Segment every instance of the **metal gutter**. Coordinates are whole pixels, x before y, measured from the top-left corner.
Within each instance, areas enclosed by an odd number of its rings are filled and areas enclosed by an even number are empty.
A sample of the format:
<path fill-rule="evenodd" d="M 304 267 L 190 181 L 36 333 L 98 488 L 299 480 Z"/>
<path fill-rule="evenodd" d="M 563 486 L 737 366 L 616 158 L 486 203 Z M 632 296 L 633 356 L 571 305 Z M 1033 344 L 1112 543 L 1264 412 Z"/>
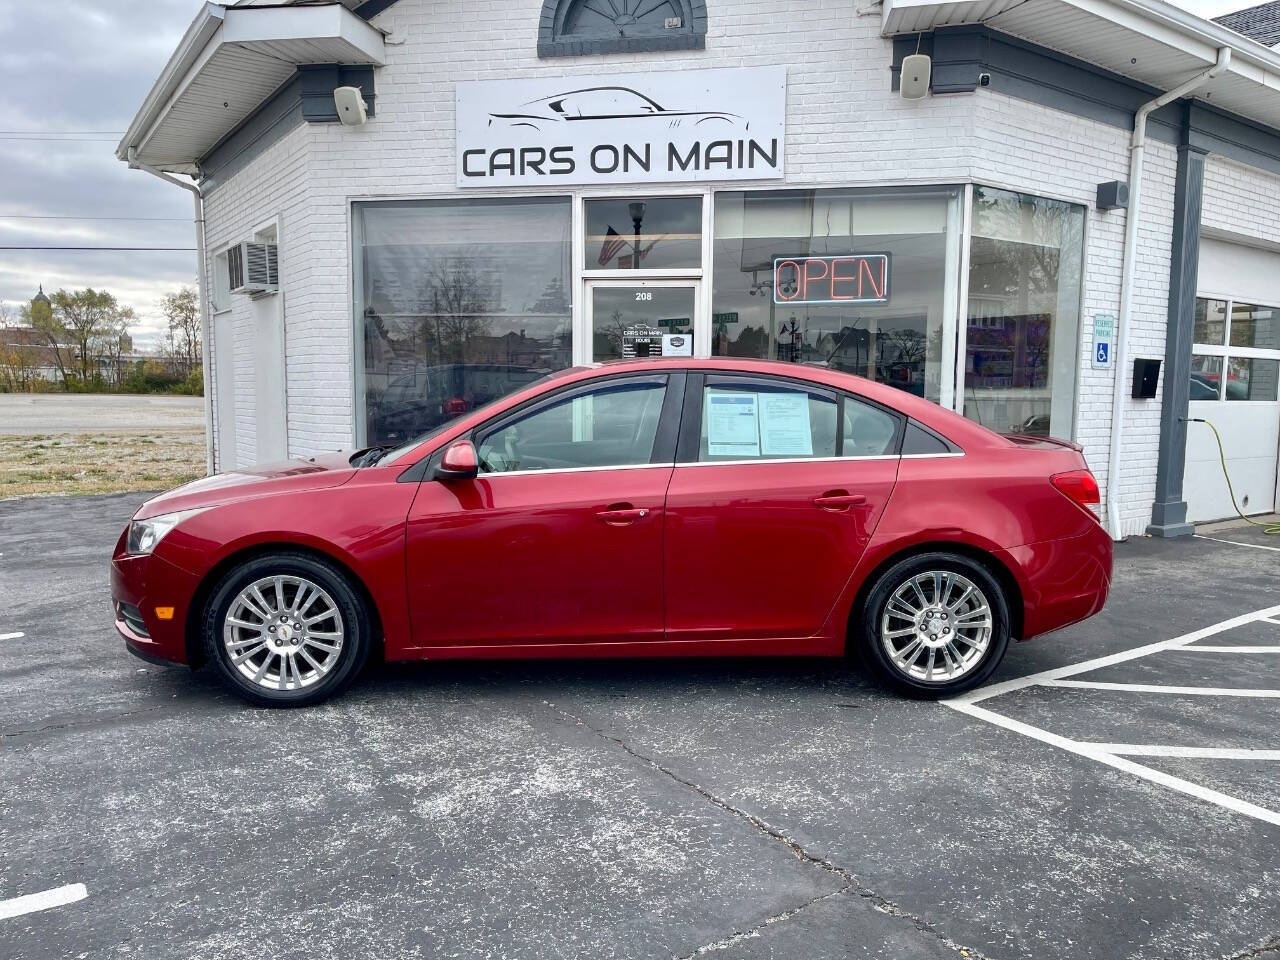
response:
<path fill-rule="evenodd" d="M 193 195 L 198 265 L 197 273 L 199 302 L 201 317 L 203 392 L 206 434 L 206 468 L 209 475 L 215 472 L 213 408 L 213 382 L 211 372 L 211 355 L 210 316 L 208 306 L 208 289 L 206 258 L 206 236 L 202 194 L 199 187 L 136 160 L 136 148 L 128 147 L 128 161 L 130 168 L 141 170 L 188 191 Z"/>
<path fill-rule="evenodd" d="M 1231 62 L 1232 48 L 1224 46 L 1217 49 L 1217 61 L 1213 66 L 1140 106 L 1136 112 L 1130 147 L 1129 182 L 1129 204 L 1126 217 L 1119 314 L 1117 324 L 1110 440 L 1107 481 L 1107 524 L 1112 540 L 1122 540 L 1119 487 L 1122 472 L 1120 459 L 1123 437 L 1123 423 L 1129 330 L 1132 307 L 1138 231 L 1140 225 L 1142 182 L 1147 118 L 1155 110 L 1184 96 L 1225 71 Z"/>

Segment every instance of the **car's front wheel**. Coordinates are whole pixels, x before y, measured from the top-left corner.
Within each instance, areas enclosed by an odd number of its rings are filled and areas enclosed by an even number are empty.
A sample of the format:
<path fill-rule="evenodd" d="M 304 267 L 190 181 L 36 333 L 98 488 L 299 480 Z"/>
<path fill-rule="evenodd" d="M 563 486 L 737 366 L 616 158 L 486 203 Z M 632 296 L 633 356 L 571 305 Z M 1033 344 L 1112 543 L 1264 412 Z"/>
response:
<path fill-rule="evenodd" d="M 871 587 L 862 611 L 860 637 L 862 658 L 882 682 L 894 689 L 917 697 L 934 698 L 956 695 L 982 684 L 995 670 L 1008 647 L 1010 618 L 1004 588 L 984 565 L 958 554 L 939 552 L 914 556 L 903 560 L 883 572 Z"/>
<path fill-rule="evenodd" d="M 261 706 L 305 706 L 326 699 L 346 688 L 368 657 L 370 621 L 364 600 L 337 566 L 311 555 L 284 551 L 252 558 L 227 573 L 212 591 L 203 622 L 203 637 L 207 656 L 227 686 L 240 697 Z"/>

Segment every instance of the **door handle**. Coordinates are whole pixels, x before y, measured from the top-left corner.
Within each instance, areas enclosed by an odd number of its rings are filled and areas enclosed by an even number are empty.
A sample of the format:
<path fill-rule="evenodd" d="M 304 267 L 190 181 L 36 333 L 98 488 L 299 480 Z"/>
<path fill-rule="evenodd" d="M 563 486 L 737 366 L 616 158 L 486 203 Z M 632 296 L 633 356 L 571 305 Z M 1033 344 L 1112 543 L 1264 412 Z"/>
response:
<path fill-rule="evenodd" d="M 607 524 L 614 526 L 624 526 L 632 524 L 648 515 L 648 508 L 634 508 L 629 505 L 620 504 L 598 512 L 597 517 Z"/>
<path fill-rule="evenodd" d="M 866 500 L 865 495 L 849 494 L 844 491 L 837 491 L 833 490 L 814 499 L 814 504 L 822 509 L 835 512 L 847 510 L 851 506 L 864 504 Z"/>

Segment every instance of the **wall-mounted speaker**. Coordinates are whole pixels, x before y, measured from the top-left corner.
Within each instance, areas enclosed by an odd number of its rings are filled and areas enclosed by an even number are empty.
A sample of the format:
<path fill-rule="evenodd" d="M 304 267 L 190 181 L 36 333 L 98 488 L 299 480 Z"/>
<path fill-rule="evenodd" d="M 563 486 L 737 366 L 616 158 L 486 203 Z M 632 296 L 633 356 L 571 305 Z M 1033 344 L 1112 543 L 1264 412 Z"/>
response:
<path fill-rule="evenodd" d="M 930 88 L 931 70 L 931 57 L 925 54 L 914 54 L 904 57 L 901 64 L 900 79 L 900 93 L 902 98 L 910 100 L 921 99 L 927 96 Z"/>

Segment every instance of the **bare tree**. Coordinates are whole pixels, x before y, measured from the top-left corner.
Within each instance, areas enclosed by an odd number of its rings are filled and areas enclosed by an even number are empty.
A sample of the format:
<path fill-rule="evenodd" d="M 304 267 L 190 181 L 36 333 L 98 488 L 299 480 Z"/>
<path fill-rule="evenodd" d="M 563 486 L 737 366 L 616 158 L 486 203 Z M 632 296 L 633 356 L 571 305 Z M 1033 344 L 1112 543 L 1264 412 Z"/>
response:
<path fill-rule="evenodd" d="M 60 318 L 56 316 L 50 304 L 40 300 L 21 306 L 20 313 L 21 320 L 33 329 L 50 348 L 54 364 L 58 371 L 60 384 L 66 389 L 69 357 L 68 334 Z"/>
<path fill-rule="evenodd" d="M 168 323 L 168 344 L 173 360 L 182 367 L 183 373 L 189 373 L 201 360 L 201 324 L 198 298 L 195 290 L 187 286 L 178 291 L 165 295 L 161 302 L 161 309 Z"/>

